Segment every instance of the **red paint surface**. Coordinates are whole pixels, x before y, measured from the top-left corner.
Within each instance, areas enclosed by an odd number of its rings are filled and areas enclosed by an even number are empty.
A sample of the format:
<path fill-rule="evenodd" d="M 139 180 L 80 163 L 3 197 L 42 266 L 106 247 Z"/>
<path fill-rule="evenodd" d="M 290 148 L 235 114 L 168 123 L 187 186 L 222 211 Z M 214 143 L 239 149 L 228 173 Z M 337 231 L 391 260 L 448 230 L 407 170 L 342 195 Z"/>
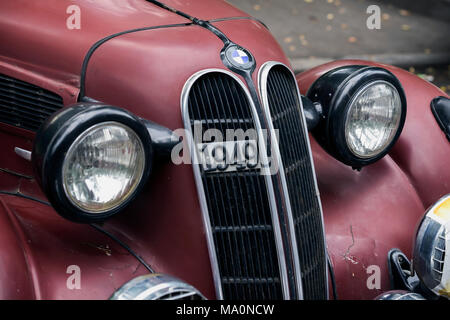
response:
<path fill-rule="evenodd" d="M 0 195 L 0 219 L 2 243 L 2 258 L 0 264 L 2 271 L 0 278 L 0 299 L 105 299 L 131 277 L 145 273 L 145 269 L 123 249 L 110 240 L 87 225 L 74 224 L 65 220 L 47 206 L 33 201 L 26 200 L 13 196 Z M 66 285 L 70 274 L 65 273 L 69 265 L 78 265 L 81 270 L 81 289 L 70 290 Z"/>
<path fill-rule="evenodd" d="M 332 159 L 312 140 L 313 153 L 323 203 L 328 243 L 337 274 L 338 292 L 343 298 L 372 298 L 380 292 L 367 290 L 365 268 L 372 264 L 381 264 L 383 276 L 383 289 L 387 289 L 385 262 L 388 248 L 397 247 L 409 253 L 415 224 L 424 211 L 424 207 L 448 190 L 449 173 L 444 164 L 449 155 L 448 144 L 432 118 L 421 113 L 429 112 L 429 101 L 439 93 L 438 89 L 398 69 L 393 69 L 405 86 L 409 108 L 405 131 L 391 155 L 358 173 Z M 0 270 L 9 270 L 0 275 L 0 298 L 85 299 L 106 299 L 120 285 L 145 271 L 134 259 L 111 241 L 88 226 L 75 224 L 62 219 L 48 206 L 18 197 L 0 195 L 0 236 L 1 240 Z M 79 2 L 82 10 L 82 30 L 65 29 L 66 9 L 71 1 L 51 0 L 0 2 L 0 72 L 35 84 L 60 94 L 66 106 L 76 101 L 82 60 L 90 46 L 102 37 L 119 31 L 148 26 L 188 22 L 183 18 L 139 0 Z M 215 36 L 200 27 L 191 26 L 181 28 L 154 30 L 125 35 L 107 42 L 94 53 L 87 72 L 87 96 L 123 107 L 143 117 L 174 129 L 182 127 L 180 108 L 180 94 L 185 81 L 197 71 L 208 68 L 224 68 L 218 54 L 223 45 Z M 158 271 L 176 276 L 192 284 L 210 298 L 215 297 L 202 220 L 192 170 L 189 165 L 164 164 L 156 168 L 145 190 L 126 211 L 106 223 L 105 227 L 130 245 Z M 256 59 L 258 69 L 265 61 L 276 60 L 288 64 L 287 59 L 269 32 L 257 22 L 245 20 L 214 23 L 234 41 L 250 50 Z M 7 125 L 0 125 L 0 167 L 27 175 L 32 175 L 31 165 L 13 152 L 16 146 L 31 150 L 33 134 Z M 221 1 L 211 0 L 206 7 L 202 1 L 173 1 L 167 3 L 191 14 L 207 19 L 244 15 Z M 34 179 L 22 178 L 0 171 L 0 190 L 19 193 L 46 200 Z M 79 265 L 82 270 L 82 290 L 69 290 L 66 286 L 68 265 Z M 302 92 L 326 69 L 346 62 L 339 62 L 302 74 L 299 78 Z M 107 245 L 112 250 L 109 256 L 102 249 Z M 425 158 L 421 150 L 427 151 Z M 350 231 L 352 225 L 353 241 Z"/>

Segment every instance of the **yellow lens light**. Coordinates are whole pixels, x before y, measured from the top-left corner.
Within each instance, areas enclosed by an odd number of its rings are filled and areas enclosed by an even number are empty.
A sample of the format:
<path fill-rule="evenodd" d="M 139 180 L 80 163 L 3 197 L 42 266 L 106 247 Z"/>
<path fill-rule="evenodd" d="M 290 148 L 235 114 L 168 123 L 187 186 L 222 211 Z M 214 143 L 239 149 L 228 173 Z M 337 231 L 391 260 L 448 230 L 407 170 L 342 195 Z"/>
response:
<path fill-rule="evenodd" d="M 449 196 L 441 203 L 435 208 L 434 207 L 433 213 L 437 216 L 445 220 L 446 221 L 450 221 L 450 196 Z"/>

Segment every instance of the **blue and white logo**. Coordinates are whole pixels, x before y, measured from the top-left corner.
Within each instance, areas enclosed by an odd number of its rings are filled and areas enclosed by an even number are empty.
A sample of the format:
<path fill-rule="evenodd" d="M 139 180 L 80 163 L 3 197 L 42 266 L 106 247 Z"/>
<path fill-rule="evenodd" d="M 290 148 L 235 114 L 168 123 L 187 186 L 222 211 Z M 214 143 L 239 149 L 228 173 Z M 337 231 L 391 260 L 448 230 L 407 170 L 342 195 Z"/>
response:
<path fill-rule="evenodd" d="M 247 64 L 250 60 L 248 55 L 243 51 L 239 49 L 234 49 L 231 53 L 231 55 L 234 61 L 239 64 L 242 65 Z"/>
<path fill-rule="evenodd" d="M 224 51 L 221 51 L 221 57 L 226 66 L 231 69 L 235 71 L 249 71 L 253 70 L 255 66 L 255 62 L 253 57 L 251 53 L 244 48 L 239 46 L 235 44 L 231 44 L 226 47 Z"/>

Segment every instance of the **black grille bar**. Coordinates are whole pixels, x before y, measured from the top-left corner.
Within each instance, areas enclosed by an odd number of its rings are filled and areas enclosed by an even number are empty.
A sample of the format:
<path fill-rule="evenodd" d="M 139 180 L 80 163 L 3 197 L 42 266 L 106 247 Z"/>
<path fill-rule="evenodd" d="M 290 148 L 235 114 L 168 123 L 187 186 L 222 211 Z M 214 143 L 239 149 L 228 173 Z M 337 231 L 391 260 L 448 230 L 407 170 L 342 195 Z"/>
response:
<path fill-rule="evenodd" d="M 278 144 L 281 155 L 293 218 L 302 278 L 303 299 L 327 299 L 327 279 L 325 245 L 321 208 L 316 190 L 313 167 L 308 144 L 308 139 L 301 112 L 296 82 L 290 70 L 281 64 L 276 64 L 269 71 L 267 77 L 267 92 L 268 104 L 274 129 L 278 130 L 279 136 Z"/>
<path fill-rule="evenodd" d="M 283 299 L 283 294 L 278 256 L 271 211 L 265 179 L 258 169 L 230 172 L 205 172 L 200 165 L 200 178 L 204 189 L 215 252 L 217 260 L 223 297 L 225 299 Z M 241 130 L 255 129 L 251 108 L 246 94 L 241 86 L 229 75 L 219 72 L 209 72 L 196 79 L 189 92 L 188 99 L 188 111 L 190 130 L 194 132 L 194 125 L 202 125 L 202 131 L 208 129 L 218 129 L 225 138 L 227 129 Z"/>
<path fill-rule="evenodd" d="M 6 123 L 14 126 L 32 131 L 37 131 L 40 126 L 49 116 L 63 107 L 63 99 L 58 95 L 50 91 L 20 80 L 1 74 L 0 75 L 0 122 Z"/>

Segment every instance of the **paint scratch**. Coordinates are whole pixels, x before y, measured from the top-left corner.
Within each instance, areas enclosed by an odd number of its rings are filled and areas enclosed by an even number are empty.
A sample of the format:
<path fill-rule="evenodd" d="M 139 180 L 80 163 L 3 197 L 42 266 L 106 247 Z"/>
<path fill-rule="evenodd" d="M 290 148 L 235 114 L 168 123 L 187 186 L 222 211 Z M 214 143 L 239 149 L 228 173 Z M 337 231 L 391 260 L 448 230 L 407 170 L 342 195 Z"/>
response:
<path fill-rule="evenodd" d="M 352 225 L 350 225 L 350 231 L 352 239 L 352 243 L 351 244 L 347 249 L 347 250 L 343 255 L 344 260 L 350 261 L 350 262 L 354 264 L 358 264 L 358 261 L 356 261 L 354 256 L 350 255 L 350 251 L 351 249 L 355 244 L 354 233 L 353 235 Z"/>

